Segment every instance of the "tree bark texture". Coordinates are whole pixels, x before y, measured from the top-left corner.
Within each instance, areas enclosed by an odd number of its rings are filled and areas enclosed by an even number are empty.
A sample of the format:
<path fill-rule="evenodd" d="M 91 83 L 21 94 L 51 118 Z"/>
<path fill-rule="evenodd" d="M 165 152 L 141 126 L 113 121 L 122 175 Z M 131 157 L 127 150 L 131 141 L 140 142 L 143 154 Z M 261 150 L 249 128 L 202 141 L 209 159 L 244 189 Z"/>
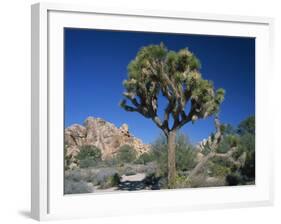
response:
<path fill-rule="evenodd" d="M 167 136 L 168 142 L 168 186 L 170 189 L 175 187 L 176 175 L 176 158 L 175 160 L 176 151 L 175 153 L 176 147 L 176 131 L 172 131 L 168 133 L 168 138 Z"/>

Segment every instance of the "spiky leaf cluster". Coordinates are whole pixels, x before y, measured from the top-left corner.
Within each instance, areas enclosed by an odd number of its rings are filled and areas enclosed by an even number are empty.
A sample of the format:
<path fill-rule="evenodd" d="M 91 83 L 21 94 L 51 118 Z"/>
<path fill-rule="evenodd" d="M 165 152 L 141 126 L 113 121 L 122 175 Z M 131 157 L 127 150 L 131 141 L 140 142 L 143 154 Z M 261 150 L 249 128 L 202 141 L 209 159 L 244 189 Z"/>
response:
<path fill-rule="evenodd" d="M 123 83 L 126 91 L 123 94 L 125 97 L 120 104 L 125 110 L 138 112 L 144 116 L 151 119 L 166 133 L 172 130 L 178 129 L 186 123 L 190 121 L 194 122 L 198 119 L 207 117 L 218 112 L 220 105 L 224 98 L 225 91 L 222 89 L 215 90 L 212 82 L 202 78 L 200 71 L 201 65 L 199 59 L 190 51 L 186 48 L 182 49 L 177 52 L 169 50 L 161 43 L 160 45 L 151 45 L 141 48 L 134 59 L 128 64 L 128 78 Z M 158 99 L 160 94 L 166 98 L 168 103 L 165 110 L 163 119 L 160 119 L 157 112 L 158 106 Z M 169 120 L 171 116 L 174 121 L 172 127 L 169 127 Z M 187 107 L 188 102 L 192 102 L 190 108 Z"/>

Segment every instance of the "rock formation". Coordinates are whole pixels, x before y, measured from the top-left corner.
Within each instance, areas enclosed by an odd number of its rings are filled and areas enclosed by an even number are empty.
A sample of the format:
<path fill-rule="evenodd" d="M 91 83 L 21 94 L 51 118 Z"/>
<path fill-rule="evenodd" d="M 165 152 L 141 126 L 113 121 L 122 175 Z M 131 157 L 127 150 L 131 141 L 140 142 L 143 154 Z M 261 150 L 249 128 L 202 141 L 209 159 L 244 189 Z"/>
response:
<path fill-rule="evenodd" d="M 119 129 L 115 125 L 100 118 L 89 117 L 85 120 L 83 125 L 75 124 L 65 129 L 64 136 L 65 134 L 65 139 L 66 155 L 70 157 L 74 157 L 79 152 L 79 148 L 84 145 L 91 145 L 95 146 L 101 150 L 103 159 L 110 158 L 124 145 L 128 145 L 135 149 L 138 155 L 139 155 L 150 150 L 150 146 L 144 143 L 139 139 L 133 136 L 129 131 L 128 124 L 123 124 Z"/>

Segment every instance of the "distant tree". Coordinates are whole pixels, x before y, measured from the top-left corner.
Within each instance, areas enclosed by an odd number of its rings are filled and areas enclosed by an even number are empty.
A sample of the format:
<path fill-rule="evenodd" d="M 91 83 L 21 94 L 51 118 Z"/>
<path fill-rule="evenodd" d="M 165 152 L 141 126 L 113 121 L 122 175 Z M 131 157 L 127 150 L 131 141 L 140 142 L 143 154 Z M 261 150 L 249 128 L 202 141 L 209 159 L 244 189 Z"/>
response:
<path fill-rule="evenodd" d="M 252 116 L 242 121 L 238 126 L 238 131 L 240 134 L 240 146 L 239 151 L 244 152 L 246 152 L 246 159 L 245 163 L 243 167 L 241 167 L 241 174 L 248 180 L 253 181 L 255 178 L 255 116 Z"/>
<path fill-rule="evenodd" d="M 168 148 L 168 187 L 173 188 L 175 184 L 176 172 L 176 157 L 175 153 L 176 147 L 176 133 L 181 127 L 190 122 L 194 122 L 198 119 L 205 118 L 217 113 L 220 105 L 224 98 L 225 91 L 222 89 L 215 90 L 212 82 L 207 80 L 203 79 L 199 71 L 201 66 L 198 58 L 190 51 L 186 48 L 182 49 L 177 52 L 169 50 L 162 43 L 159 45 L 151 45 L 141 48 L 134 59 L 128 64 L 128 78 L 123 83 L 125 90 L 123 94 L 125 98 L 120 103 L 121 107 L 130 112 L 138 112 L 143 116 L 152 120 L 163 132 L 167 138 Z M 158 115 L 159 104 L 159 96 L 163 96 L 167 100 L 167 104 L 164 110 L 164 116 L 162 120 Z"/>
<path fill-rule="evenodd" d="M 232 125 L 228 124 L 222 124 L 221 126 L 221 130 L 223 135 L 232 135 L 236 133 L 236 127 L 235 129 Z"/>
<path fill-rule="evenodd" d="M 238 133 L 241 135 L 243 135 L 247 133 L 254 135 L 255 133 L 255 116 L 251 116 L 241 122 L 238 126 Z"/>

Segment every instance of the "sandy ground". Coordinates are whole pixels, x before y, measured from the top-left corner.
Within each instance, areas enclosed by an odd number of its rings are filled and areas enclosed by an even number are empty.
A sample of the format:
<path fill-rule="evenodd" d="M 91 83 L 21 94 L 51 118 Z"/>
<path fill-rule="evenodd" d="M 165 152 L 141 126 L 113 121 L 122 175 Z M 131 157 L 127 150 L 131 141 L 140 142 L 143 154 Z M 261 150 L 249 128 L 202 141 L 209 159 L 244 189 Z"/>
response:
<path fill-rule="evenodd" d="M 121 178 L 121 182 L 130 181 L 143 181 L 145 179 L 146 175 L 145 173 L 138 173 L 134 175 L 125 176 L 127 175 L 122 175 Z"/>
<path fill-rule="evenodd" d="M 120 185 L 130 185 L 135 183 L 139 183 L 141 184 L 144 180 L 146 176 L 146 174 L 144 173 L 138 173 L 134 175 L 128 175 L 130 176 L 123 175 L 121 176 Z M 114 187 L 105 189 L 99 189 L 99 188 L 98 184 L 97 186 L 92 186 L 93 190 L 93 193 L 98 192 L 96 193 L 109 192 L 120 190 L 118 187 Z M 126 190 L 125 188 L 121 190 L 130 191 L 129 189 Z"/>

